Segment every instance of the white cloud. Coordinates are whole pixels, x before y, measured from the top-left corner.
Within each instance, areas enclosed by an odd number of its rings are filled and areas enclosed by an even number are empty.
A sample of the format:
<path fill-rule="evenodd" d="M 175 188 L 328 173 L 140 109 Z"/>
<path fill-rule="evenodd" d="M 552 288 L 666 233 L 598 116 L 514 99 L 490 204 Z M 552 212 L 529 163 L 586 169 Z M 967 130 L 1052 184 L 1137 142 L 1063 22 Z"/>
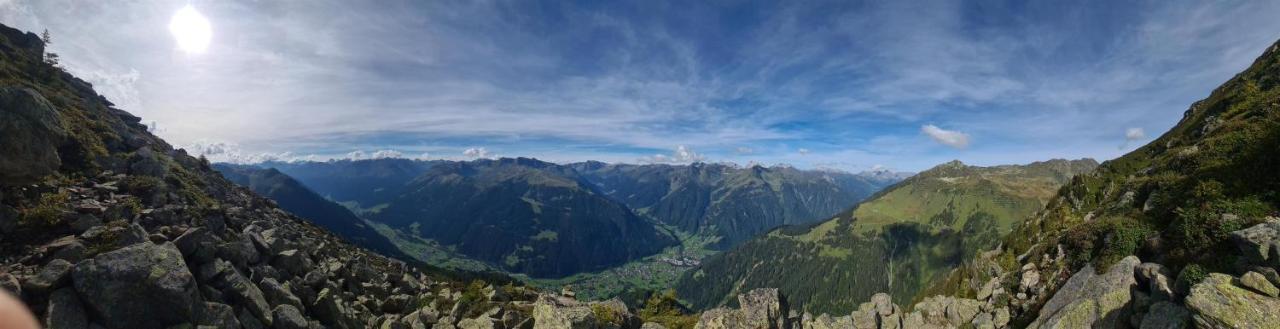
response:
<path fill-rule="evenodd" d="M 478 148 L 469 148 L 463 151 L 463 155 L 472 159 L 489 158 L 493 155 L 484 147 L 480 147 Z"/>
<path fill-rule="evenodd" d="M 684 145 L 678 145 L 671 155 L 660 154 L 656 154 L 652 156 L 639 159 L 638 161 L 644 163 L 661 163 L 682 164 L 698 162 L 705 162 L 705 156 L 694 151 L 690 148 Z"/>
<path fill-rule="evenodd" d="M 807 155 L 811 153 L 811 150 L 810 150 L 806 148 L 800 148 L 799 147 L 798 152 L 800 155 Z"/>
<path fill-rule="evenodd" d="M 1139 127 L 1131 128 L 1126 129 L 1125 136 L 1126 141 L 1134 141 L 1142 139 L 1146 137 L 1144 129 Z"/>
<path fill-rule="evenodd" d="M 227 142 L 204 140 L 199 140 L 191 144 L 182 146 L 191 156 L 203 156 L 211 162 L 218 163 L 252 164 L 272 161 L 291 162 L 295 161 L 312 160 L 315 156 L 300 157 L 288 152 L 273 153 L 267 152 L 247 152 L 242 150 L 238 144 Z"/>
<path fill-rule="evenodd" d="M 943 129 L 931 124 L 928 124 L 921 127 L 921 132 L 927 135 L 935 141 L 953 148 L 960 149 L 966 148 L 970 142 L 970 136 L 965 133 L 957 131 Z"/>
<path fill-rule="evenodd" d="M 403 153 L 395 150 L 380 150 L 373 152 L 370 156 L 371 159 L 396 158 L 404 158 Z"/>
<path fill-rule="evenodd" d="M 754 153 L 754 149 L 753 149 L 749 147 L 742 146 L 744 147 L 738 147 L 733 151 L 737 154 L 741 155 L 745 155 Z"/>
<path fill-rule="evenodd" d="M 419 155 L 417 159 L 420 160 L 429 160 L 430 158 L 430 153 L 428 152 L 423 152 L 423 153 Z"/>
<path fill-rule="evenodd" d="M 367 153 L 362 150 L 356 150 L 346 154 L 345 158 L 347 159 L 354 160 L 362 160 L 367 158 Z"/>

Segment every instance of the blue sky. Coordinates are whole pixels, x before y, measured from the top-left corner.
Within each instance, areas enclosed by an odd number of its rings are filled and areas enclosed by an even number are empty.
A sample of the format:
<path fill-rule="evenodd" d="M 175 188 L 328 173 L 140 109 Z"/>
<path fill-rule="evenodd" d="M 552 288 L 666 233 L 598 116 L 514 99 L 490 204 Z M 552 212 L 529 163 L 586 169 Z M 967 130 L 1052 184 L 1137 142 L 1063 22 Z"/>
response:
<path fill-rule="evenodd" d="M 668 162 L 715 161 L 782 163 L 808 168 L 921 170 L 952 159 L 980 165 L 1022 163 L 1053 158 L 1112 158 L 1151 140 L 1175 124 L 1189 105 L 1244 68 L 1280 35 L 1280 1 L 1031 1 L 716 2 L 384 1 L 140 1 L 118 2 L 0 0 L 0 22 L 28 30 L 49 29 L 68 69 L 91 82 L 117 105 L 155 123 L 156 133 L 175 144 L 226 161 L 392 156 L 455 159 L 503 156 L 530 156 L 552 161 Z M 189 3 L 211 22 L 213 36 L 206 52 L 194 54 L 179 51 L 167 25 L 176 11 Z"/>

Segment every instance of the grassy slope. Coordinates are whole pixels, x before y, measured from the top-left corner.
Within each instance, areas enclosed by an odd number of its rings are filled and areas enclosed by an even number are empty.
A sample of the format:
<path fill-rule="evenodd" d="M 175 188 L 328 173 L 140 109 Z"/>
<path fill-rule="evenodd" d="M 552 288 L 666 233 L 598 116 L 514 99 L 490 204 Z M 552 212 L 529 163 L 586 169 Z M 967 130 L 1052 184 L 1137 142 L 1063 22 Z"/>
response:
<path fill-rule="evenodd" d="M 1272 46 L 1248 69 L 1220 86 L 1207 98 L 1193 104 L 1176 126 L 1149 144 L 1118 158 L 1104 163 L 1094 173 L 1074 178 L 1041 213 L 1018 227 L 1004 241 L 1008 249 L 997 262 L 1007 269 L 1020 263 L 1037 262 L 1041 255 L 1052 252 L 1060 243 L 1066 250 L 1070 260 L 1055 272 L 1067 273 L 1088 263 L 1105 266 L 1126 255 L 1135 254 L 1144 260 L 1162 263 L 1178 272 L 1189 268 L 1230 273 L 1238 255 L 1226 238 L 1229 232 L 1257 223 L 1280 207 L 1280 153 L 1280 69 L 1280 53 L 1278 44 Z M 929 292 L 962 295 L 973 291 L 970 283 L 984 280 L 981 271 L 965 268 L 957 271 Z"/>
<path fill-rule="evenodd" d="M 749 242 L 725 254 L 708 259 L 698 271 L 686 275 L 678 285 L 681 295 L 700 307 L 708 307 L 732 301 L 731 296 L 754 287 L 779 287 L 796 304 L 817 312 L 832 312 L 850 309 L 876 292 L 887 291 L 896 296 L 911 296 L 976 251 L 991 247 L 1021 219 L 1033 214 L 1069 176 L 1093 168 L 1093 161 L 1054 161 L 1027 166 L 971 167 L 955 162 L 941 165 L 887 189 L 855 209 L 818 224 L 806 227 L 786 227 Z"/>

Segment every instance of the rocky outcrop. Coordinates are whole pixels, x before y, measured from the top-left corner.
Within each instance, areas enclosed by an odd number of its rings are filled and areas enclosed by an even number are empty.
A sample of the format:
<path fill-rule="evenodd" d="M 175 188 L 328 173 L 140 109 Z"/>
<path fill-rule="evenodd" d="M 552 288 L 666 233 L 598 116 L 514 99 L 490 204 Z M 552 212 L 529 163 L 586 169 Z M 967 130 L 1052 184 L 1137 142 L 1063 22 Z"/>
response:
<path fill-rule="evenodd" d="M 763 329 L 781 329 L 790 328 L 791 319 L 788 318 L 789 307 L 785 298 L 779 293 L 778 289 L 770 288 L 753 289 L 747 293 L 738 296 L 740 309 L 717 308 L 703 313 L 695 328 L 740 328 Z"/>
<path fill-rule="evenodd" d="M 184 263 L 180 252 L 171 243 L 160 245 L 147 242 L 100 254 L 75 266 L 74 275 L 75 289 L 108 328 L 162 328 L 187 322 L 195 317 L 200 300 L 195 279 Z"/>
<path fill-rule="evenodd" d="M 1115 328 L 1128 321 L 1131 311 L 1128 306 L 1133 297 L 1130 290 L 1136 286 L 1135 268 L 1141 263 L 1137 257 L 1129 256 L 1110 266 L 1104 273 L 1098 274 L 1091 264 L 1075 273 L 1044 305 L 1037 318 L 1029 327 L 1036 328 L 1077 328 L 1090 327 Z"/>
<path fill-rule="evenodd" d="M 1203 328 L 1274 328 L 1280 325 L 1280 299 L 1255 293 L 1239 286 L 1237 279 L 1225 274 L 1213 273 L 1203 281 L 1193 287 L 1185 302 L 1187 307 L 1192 311 L 1194 320 L 1197 326 Z"/>
<path fill-rule="evenodd" d="M 0 88 L 0 137 L 0 177 L 0 184 L 24 184 L 56 172 L 61 164 L 57 149 L 66 137 L 67 131 L 53 106 L 37 92 L 28 88 L 4 86 Z"/>

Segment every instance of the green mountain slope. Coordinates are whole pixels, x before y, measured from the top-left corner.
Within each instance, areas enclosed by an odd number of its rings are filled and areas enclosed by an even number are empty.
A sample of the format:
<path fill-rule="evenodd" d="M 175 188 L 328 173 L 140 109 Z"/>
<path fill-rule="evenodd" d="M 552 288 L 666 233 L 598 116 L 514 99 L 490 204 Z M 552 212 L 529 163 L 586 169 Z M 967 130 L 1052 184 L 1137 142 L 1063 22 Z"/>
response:
<path fill-rule="evenodd" d="M 256 166 L 275 169 L 299 181 L 319 194 L 355 209 L 374 210 L 397 196 L 402 186 L 424 172 L 439 161 L 427 161 L 393 158 L 360 160 L 338 160 L 322 162 L 303 161 L 299 162 L 267 162 Z"/>
<path fill-rule="evenodd" d="M 212 168 L 234 183 L 248 188 L 261 195 L 276 201 L 281 208 L 333 232 L 354 244 L 376 251 L 382 254 L 402 259 L 409 259 L 390 240 L 380 234 L 347 209 L 320 196 L 292 178 L 274 169 L 264 169 L 252 166 L 224 164 L 214 164 Z"/>
<path fill-rule="evenodd" d="M 1074 161 L 1056 160 L 1021 166 L 975 167 L 952 162 L 933 168 L 886 189 L 854 209 L 815 225 L 783 227 L 705 261 L 697 270 L 687 272 L 677 285 L 680 294 L 701 308 L 722 304 L 738 293 L 761 287 L 776 287 L 788 296 L 792 304 L 812 311 L 833 312 L 848 310 L 874 293 L 888 291 L 897 296 L 910 296 L 975 252 L 992 247 L 1020 220 L 1041 209 L 1058 187 L 1074 175 L 1091 170 L 1097 163 L 1087 159 Z"/>
<path fill-rule="evenodd" d="M 676 242 L 671 236 L 635 214 L 624 205 L 601 195 L 579 178 L 571 168 L 526 158 L 447 163 L 437 165 L 405 186 L 403 192 L 381 211 L 371 215 L 371 219 L 440 243 L 462 254 L 494 264 L 505 270 L 541 277 L 558 277 L 580 272 L 599 270 L 656 253 Z"/>
<path fill-rule="evenodd" d="M 996 272 L 1007 289 L 1013 289 L 1019 266 L 1039 265 L 1046 292 L 1025 304 L 1017 315 L 1024 324 L 1037 317 L 1037 308 L 1076 270 L 1090 263 L 1102 270 L 1126 256 L 1137 255 L 1142 261 L 1163 264 L 1177 281 L 1179 295 L 1210 271 L 1238 275 L 1250 269 L 1257 260 L 1246 257 L 1230 238 L 1230 233 L 1263 222 L 1280 207 L 1280 104 L 1280 44 L 1274 44 L 1247 69 L 1214 90 L 1208 98 L 1192 104 L 1178 124 L 1152 142 L 1118 158 L 1104 163 L 1092 174 L 1078 176 L 1065 186 L 1043 211 L 1022 224 L 1003 240 L 1006 247 L 1000 257 L 998 271 L 989 270 L 992 262 L 979 257 L 935 285 L 930 292 L 958 295 L 973 294 L 975 282 L 984 282 Z"/>
<path fill-rule="evenodd" d="M 639 213 L 688 233 L 718 239 L 711 247 L 719 249 L 727 249 L 758 234 L 779 226 L 805 224 L 828 218 L 848 208 L 896 180 L 891 177 L 866 177 L 842 172 L 804 171 L 789 167 L 768 167 L 754 166 L 743 168 L 728 165 L 697 163 L 685 166 L 605 164 L 597 162 L 585 162 L 571 165 L 605 194 L 627 204 Z"/>

